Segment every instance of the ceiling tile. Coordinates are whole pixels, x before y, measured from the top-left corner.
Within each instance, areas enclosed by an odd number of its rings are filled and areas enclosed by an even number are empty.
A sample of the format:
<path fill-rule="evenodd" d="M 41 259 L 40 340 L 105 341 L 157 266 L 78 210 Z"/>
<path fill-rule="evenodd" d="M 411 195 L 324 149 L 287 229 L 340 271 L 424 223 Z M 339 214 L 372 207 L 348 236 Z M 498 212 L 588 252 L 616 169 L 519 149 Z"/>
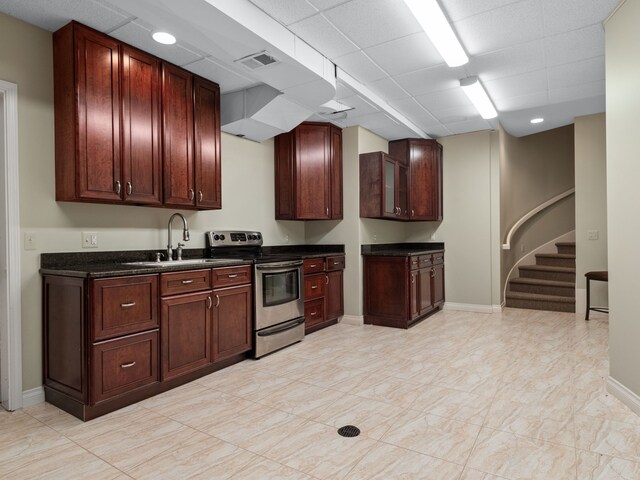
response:
<path fill-rule="evenodd" d="M 362 51 L 358 51 L 335 59 L 335 64 L 357 80 L 364 83 L 381 79 L 389 76 L 367 57 Z"/>
<path fill-rule="evenodd" d="M 449 68 L 446 64 L 438 66 L 413 72 L 404 75 L 394 76 L 394 80 L 406 90 L 411 96 L 416 96 L 438 91 L 451 89 L 459 87 L 459 79 L 468 76 L 464 67 Z"/>
<path fill-rule="evenodd" d="M 325 11 L 324 15 L 340 30 L 362 49 L 408 35 L 422 31 L 417 21 L 410 12 L 403 0 L 354 0 Z"/>
<path fill-rule="evenodd" d="M 576 85 L 604 80 L 605 76 L 605 61 L 604 56 L 594 58 L 553 67 L 548 69 L 548 81 L 549 89 L 553 89 L 572 86 Z"/>
<path fill-rule="evenodd" d="M 338 80 L 336 83 L 336 93 L 334 97 L 335 99 L 339 101 L 344 98 L 352 96 L 356 94 L 356 92 L 346 85 L 340 81 Z"/>
<path fill-rule="evenodd" d="M 549 103 L 557 103 L 591 97 L 598 97 L 605 94 L 605 80 L 566 87 L 550 89 L 549 94 Z"/>
<path fill-rule="evenodd" d="M 477 112 L 461 88 L 458 87 L 453 89 L 422 95 L 415 98 L 418 103 L 424 107 L 436 118 L 441 122 L 444 117 L 451 116 L 472 116 L 477 115 Z"/>
<path fill-rule="evenodd" d="M 331 60 L 359 50 L 359 48 L 338 30 L 322 15 L 318 14 L 288 26 L 290 30 Z"/>
<path fill-rule="evenodd" d="M 469 119 L 461 122 L 451 123 L 446 123 L 444 126 L 454 134 L 460 134 L 472 132 L 492 129 L 491 125 L 485 120 L 479 116 L 478 117 Z"/>
<path fill-rule="evenodd" d="M 136 46 L 136 47 L 177 65 L 185 65 L 196 61 L 203 57 L 201 52 L 195 52 L 179 43 L 172 45 L 163 45 L 156 42 L 151 38 L 152 29 L 146 24 L 138 20 L 126 24 L 109 34 L 117 39 Z"/>
<path fill-rule="evenodd" d="M 494 102 L 496 108 L 500 113 L 514 111 L 524 109 L 528 109 L 545 105 L 548 101 L 548 91 L 540 91 L 534 93 L 518 96 L 499 99 L 495 99 Z"/>
<path fill-rule="evenodd" d="M 521 96 L 538 92 L 546 92 L 548 87 L 547 82 L 547 73 L 545 69 L 507 77 L 499 78 L 494 80 L 483 82 L 486 89 L 493 101 L 505 98 Z"/>
<path fill-rule="evenodd" d="M 260 83 L 233 71 L 211 58 L 206 58 L 190 64 L 187 68 L 190 71 L 206 78 L 219 84 L 222 94 L 250 87 Z"/>
<path fill-rule="evenodd" d="M 426 132 L 430 137 L 434 138 L 438 138 L 442 137 L 449 136 L 453 133 L 443 125 L 439 125 L 439 126 L 432 127 L 428 130 Z"/>
<path fill-rule="evenodd" d="M 315 7 L 320 10 L 325 10 L 331 8 L 340 4 L 346 3 L 351 0 L 306 0 L 310 3 Z"/>
<path fill-rule="evenodd" d="M 416 133 L 393 119 L 384 113 L 379 112 L 362 117 L 358 117 L 356 123 L 346 122 L 349 126 L 359 125 L 386 139 L 391 140 L 411 137 L 415 137 Z"/>
<path fill-rule="evenodd" d="M 545 35 L 551 35 L 581 28 L 594 24 L 603 22 L 620 1 L 618 0 L 542 0 L 542 4 L 544 15 L 544 31 Z"/>
<path fill-rule="evenodd" d="M 566 63 L 573 62 L 593 57 L 601 56 L 605 54 L 604 29 L 601 24 L 597 24 L 588 27 L 561 34 L 548 37 L 544 39 L 546 57 L 548 66 L 554 66 Z"/>
<path fill-rule="evenodd" d="M 53 2 L 49 0 L 15 0 L 11 1 L 3 1 L 0 9 L 5 13 L 50 31 L 56 31 L 73 19 L 102 32 L 107 32 L 127 21 L 131 16 L 116 8 L 94 0 L 57 0 Z"/>
<path fill-rule="evenodd" d="M 428 130 L 429 127 L 437 126 L 441 123 L 434 117 L 420 104 L 414 98 L 407 98 L 390 102 L 390 105 L 408 118 L 417 125 L 424 130 Z"/>
<path fill-rule="evenodd" d="M 394 100 L 408 97 L 409 95 L 395 80 L 389 77 L 370 83 L 368 86 L 373 92 L 387 100 Z"/>
<path fill-rule="evenodd" d="M 377 107 L 373 105 L 358 95 L 352 95 L 354 96 L 347 97 L 340 100 L 340 102 L 351 107 L 355 109 L 347 111 L 347 118 L 353 118 L 371 114 L 379 111 Z"/>
<path fill-rule="evenodd" d="M 317 9 L 305 0 L 298 0 L 294 1 L 286 0 L 249 0 L 255 5 L 277 21 L 285 25 L 288 25 L 308 17 L 317 13 Z"/>
<path fill-rule="evenodd" d="M 479 76 L 485 81 L 520 74 L 545 68 L 545 50 L 543 40 L 537 40 L 510 47 L 487 54 L 471 57 L 468 68 L 474 74 Z"/>
<path fill-rule="evenodd" d="M 369 57 L 383 69 L 391 75 L 398 75 L 421 69 L 432 67 L 444 63 L 443 59 L 424 32 L 414 34 L 371 47 L 365 50 Z"/>
<path fill-rule="evenodd" d="M 520 0 L 444 0 L 439 1 L 449 20 L 454 22 L 466 18 L 516 2 Z"/>
<path fill-rule="evenodd" d="M 477 55 L 505 48 L 514 45 L 542 38 L 542 11 L 538 0 L 526 0 L 511 4 L 456 22 L 454 26 L 467 52 L 471 55 Z"/>

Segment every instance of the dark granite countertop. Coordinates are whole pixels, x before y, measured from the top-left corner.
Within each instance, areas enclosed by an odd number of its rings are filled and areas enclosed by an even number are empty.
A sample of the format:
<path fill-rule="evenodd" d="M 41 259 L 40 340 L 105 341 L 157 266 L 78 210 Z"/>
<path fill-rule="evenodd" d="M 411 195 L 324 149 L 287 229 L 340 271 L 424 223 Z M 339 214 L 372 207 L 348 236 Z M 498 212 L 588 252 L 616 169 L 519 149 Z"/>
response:
<path fill-rule="evenodd" d="M 431 254 L 435 252 L 445 252 L 445 247 L 443 242 L 430 242 L 428 243 L 402 243 L 380 244 L 370 244 L 361 246 L 361 254 L 368 256 L 406 256 L 426 254 Z"/>
<path fill-rule="evenodd" d="M 166 272 L 191 270 L 238 265 L 253 265 L 253 260 L 243 260 L 219 258 L 219 262 L 214 263 L 206 263 L 186 264 L 179 262 L 162 262 L 161 266 L 130 265 L 129 262 L 152 262 L 158 250 L 139 250 L 137 251 L 86 252 L 52 253 L 41 253 L 41 264 L 40 273 L 44 275 L 56 275 L 86 278 L 101 278 L 119 276 L 149 274 Z M 291 255 L 306 258 L 325 256 L 344 255 L 344 245 L 286 245 L 282 246 L 269 246 L 263 247 L 263 253 L 270 255 Z M 207 249 L 184 249 L 183 254 L 183 260 L 208 258 Z"/>

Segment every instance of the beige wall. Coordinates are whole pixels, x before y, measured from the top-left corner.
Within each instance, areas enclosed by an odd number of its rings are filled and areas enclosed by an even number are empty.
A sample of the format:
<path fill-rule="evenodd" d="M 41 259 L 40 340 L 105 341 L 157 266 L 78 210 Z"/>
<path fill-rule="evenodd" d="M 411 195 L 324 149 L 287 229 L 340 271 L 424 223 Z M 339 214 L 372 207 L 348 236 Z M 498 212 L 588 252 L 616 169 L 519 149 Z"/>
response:
<path fill-rule="evenodd" d="M 576 294 L 576 310 L 581 313 L 585 312 L 586 284 L 584 274 L 589 271 L 607 270 L 607 211 L 606 166 L 606 122 L 605 113 L 575 118 L 575 182 L 576 188 L 575 205 L 576 227 Z M 591 305 L 608 306 L 607 291 L 607 284 L 602 282 L 591 282 Z M 598 240 L 588 240 L 588 231 L 598 231 Z"/>
<path fill-rule="evenodd" d="M 26 391 L 42 384 L 41 325 L 41 284 L 38 272 L 40 252 L 81 251 L 81 232 L 88 230 L 98 232 L 99 250 L 166 249 L 166 223 L 172 210 L 143 207 L 64 203 L 55 202 L 52 60 L 51 33 L 4 15 L 0 13 L 0 79 L 18 84 L 21 229 L 35 235 L 36 250 L 22 252 L 22 296 L 23 386 Z M 199 212 L 183 212 L 190 222 L 192 237 L 186 248 L 204 247 L 204 231 L 211 229 L 238 228 L 253 228 L 263 231 L 267 244 L 305 243 L 305 226 L 303 222 L 276 222 L 274 218 L 273 145 L 272 140 L 261 144 L 222 134 L 223 209 L 219 211 Z"/>
<path fill-rule="evenodd" d="M 610 375 L 636 395 L 640 395 L 640 376 L 637 369 L 640 364 L 640 296 L 638 292 L 638 269 L 637 252 L 640 233 L 640 216 L 637 209 L 640 204 L 640 190 L 637 183 L 640 178 L 640 137 L 637 126 L 640 109 L 640 91 L 637 86 L 640 75 L 640 58 L 637 53 L 637 47 L 640 43 L 640 31 L 637 26 L 640 15 L 640 1 L 626 1 L 605 25 L 606 45 L 606 105 L 607 209 L 608 236 L 609 303 L 611 311 L 609 318 L 609 329 Z"/>
<path fill-rule="evenodd" d="M 500 235 L 503 242 L 509 229 L 523 216 L 536 207 L 548 200 L 574 187 L 574 127 L 570 125 L 537 134 L 515 138 L 500 128 L 500 216 L 501 220 Z M 509 272 L 518 260 L 536 248 L 574 229 L 575 225 L 575 203 L 573 195 L 551 207 L 524 224 L 512 239 L 510 250 L 502 251 L 502 284 L 506 282 Z"/>

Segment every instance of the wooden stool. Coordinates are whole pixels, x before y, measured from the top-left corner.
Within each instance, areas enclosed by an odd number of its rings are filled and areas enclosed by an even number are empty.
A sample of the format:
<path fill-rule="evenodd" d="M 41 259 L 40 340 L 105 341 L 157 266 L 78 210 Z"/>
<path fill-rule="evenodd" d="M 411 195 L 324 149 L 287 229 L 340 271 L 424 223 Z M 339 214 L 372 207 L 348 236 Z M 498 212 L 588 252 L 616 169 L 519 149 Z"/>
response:
<path fill-rule="evenodd" d="M 602 307 L 590 307 L 590 281 L 593 280 L 608 282 L 608 271 L 593 271 L 585 273 L 586 281 L 586 311 L 585 320 L 589 320 L 589 314 L 591 310 L 596 311 L 603 313 L 609 313 L 609 309 Z"/>

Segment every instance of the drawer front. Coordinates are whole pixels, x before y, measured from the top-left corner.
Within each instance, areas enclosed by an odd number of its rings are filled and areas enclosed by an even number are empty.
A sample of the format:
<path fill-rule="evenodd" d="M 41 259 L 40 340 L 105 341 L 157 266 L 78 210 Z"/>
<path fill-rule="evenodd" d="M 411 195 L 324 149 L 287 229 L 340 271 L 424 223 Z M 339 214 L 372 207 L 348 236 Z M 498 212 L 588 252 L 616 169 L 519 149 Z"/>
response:
<path fill-rule="evenodd" d="M 162 273 L 160 276 L 160 287 L 161 295 L 164 296 L 201 291 L 211 289 L 211 269 L 204 270 L 193 270 L 181 272 Z"/>
<path fill-rule="evenodd" d="M 410 270 L 415 270 L 419 268 L 420 264 L 420 258 L 417 256 L 410 256 L 409 259 L 409 264 Z"/>
<path fill-rule="evenodd" d="M 430 255 L 421 255 L 419 258 L 419 266 L 420 268 L 429 267 L 432 265 L 432 256 Z"/>
<path fill-rule="evenodd" d="M 323 272 L 325 268 L 325 258 L 311 258 L 304 260 L 304 274 Z"/>
<path fill-rule="evenodd" d="M 158 358 L 158 330 L 134 335 L 94 344 L 92 348 L 92 364 L 91 405 L 104 400 L 159 381 Z"/>
<path fill-rule="evenodd" d="M 442 252 L 438 253 L 433 254 L 432 262 L 434 266 L 435 265 L 444 263 L 444 253 Z"/>
<path fill-rule="evenodd" d="M 327 257 L 326 262 L 326 267 L 327 271 L 339 270 L 343 270 L 345 267 L 345 257 L 343 256 L 337 256 L 333 257 Z"/>
<path fill-rule="evenodd" d="M 322 298 L 324 296 L 326 280 L 326 277 L 323 273 L 318 275 L 312 275 L 304 277 L 304 297 L 305 301 L 318 298 Z"/>
<path fill-rule="evenodd" d="M 318 299 L 320 300 L 316 300 L 305 302 L 305 321 L 306 329 L 316 324 L 321 323 L 325 320 L 324 311 L 324 303 L 323 299 Z"/>
<path fill-rule="evenodd" d="M 212 270 L 212 280 L 213 288 L 219 288 L 223 287 L 247 284 L 251 283 L 252 278 L 251 275 L 251 266 L 246 265 L 242 266 L 218 268 Z"/>
<path fill-rule="evenodd" d="M 158 327 L 158 310 L 157 293 L 158 275 L 146 275 L 96 280 L 92 281 L 92 342 L 117 336 L 131 334 Z"/>

